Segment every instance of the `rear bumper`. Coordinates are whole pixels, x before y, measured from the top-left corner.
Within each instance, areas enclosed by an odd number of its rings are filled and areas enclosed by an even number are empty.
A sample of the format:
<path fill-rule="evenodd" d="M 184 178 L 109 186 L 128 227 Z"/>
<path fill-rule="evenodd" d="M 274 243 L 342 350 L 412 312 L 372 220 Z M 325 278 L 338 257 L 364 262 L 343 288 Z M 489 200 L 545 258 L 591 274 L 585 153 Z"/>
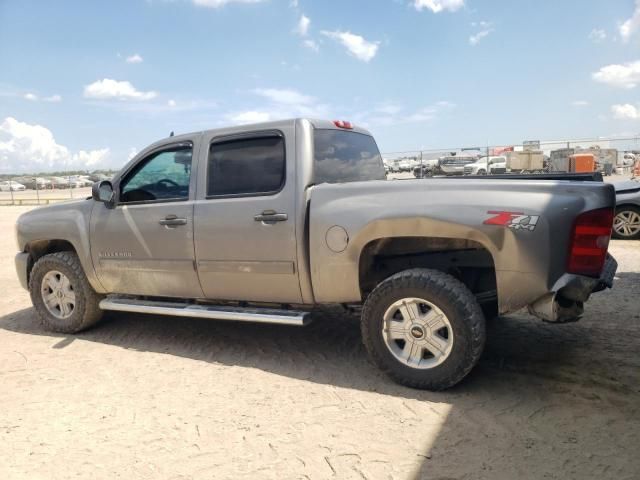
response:
<path fill-rule="evenodd" d="M 21 285 L 24 289 L 28 290 L 28 270 L 27 272 L 29 258 L 29 254 L 21 252 L 15 255 L 15 264 L 17 275 Z"/>
<path fill-rule="evenodd" d="M 608 253 L 603 270 L 599 278 L 595 278 L 578 275 L 568 274 L 563 275 L 556 283 L 549 293 L 543 296 L 528 306 L 528 312 L 548 322 L 561 323 L 575 321 L 579 319 L 583 312 L 583 305 L 589 298 L 591 294 L 612 287 L 618 264 L 612 256 Z"/>

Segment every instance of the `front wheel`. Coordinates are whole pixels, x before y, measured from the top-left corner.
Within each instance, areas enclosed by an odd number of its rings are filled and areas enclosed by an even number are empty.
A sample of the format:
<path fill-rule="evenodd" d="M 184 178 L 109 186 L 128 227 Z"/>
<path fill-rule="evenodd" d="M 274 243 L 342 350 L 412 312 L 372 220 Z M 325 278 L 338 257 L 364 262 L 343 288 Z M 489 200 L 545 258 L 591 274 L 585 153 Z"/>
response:
<path fill-rule="evenodd" d="M 88 328 L 98 322 L 102 315 L 102 311 L 99 307 L 99 303 L 102 297 L 93 290 L 85 275 L 77 255 L 73 252 L 66 251 L 46 255 L 37 260 L 31 272 L 29 282 L 29 289 L 32 302 L 44 328 L 50 331 L 61 333 L 75 333 Z"/>
<path fill-rule="evenodd" d="M 460 281 L 442 272 L 426 269 L 409 269 L 396 274 L 381 282 L 368 297 L 364 305 L 361 322 L 363 341 L 373 361 L 386 373 L 397 382 L 410 387 L 431 390 L 442 390 L 451 387 L 461 381 L 477 363 L 485 344 L 485 320 L 482 311 L 473 294 Z"/>

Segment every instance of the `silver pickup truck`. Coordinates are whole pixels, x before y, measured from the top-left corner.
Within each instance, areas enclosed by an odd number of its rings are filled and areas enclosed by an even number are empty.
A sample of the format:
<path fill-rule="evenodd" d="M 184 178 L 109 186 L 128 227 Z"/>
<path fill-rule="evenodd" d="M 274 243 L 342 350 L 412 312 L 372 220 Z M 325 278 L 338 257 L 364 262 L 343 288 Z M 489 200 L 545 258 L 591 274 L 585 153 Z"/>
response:
<path fill-rule="evenodd" d="M 56 332 L 75 333 L 96 324 L 105 310 L 300 325 L 309 321 L 312 308 L 325 304 L 340 304 L 361 313 L 362 339 L 374 362 L 398 382 L 416 388 L 445 389 L 459 382 L 477 362 L 485 344 L 485 319 L 524 308 L 548 322 L 577 320 L 591 293 L 611 286 L 617 263 L 607 254 L 616 196 L 612 185 L 595 182 L 475 178 L 386 181 L 382 159 L 372 135 L 348 122 L 297 119 L 171 136 L 144 149 L 111 180 L 94 183 L 92 198 L 35 209 L 22 215 L 17 222 L 17 273 L 45 327 Z"/>

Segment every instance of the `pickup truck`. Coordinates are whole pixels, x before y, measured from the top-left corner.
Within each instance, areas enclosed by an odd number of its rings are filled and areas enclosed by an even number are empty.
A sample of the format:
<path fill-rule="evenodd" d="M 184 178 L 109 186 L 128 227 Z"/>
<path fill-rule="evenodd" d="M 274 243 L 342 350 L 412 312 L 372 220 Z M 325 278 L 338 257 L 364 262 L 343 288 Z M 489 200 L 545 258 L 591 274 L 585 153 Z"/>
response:
<path fill-rule="evenodd" d="M 362 339 L 373 361 L 399 383 L 412 387 L 437 390 L 454 386 L 475 366 L 485 345 L 485 319 L 525 308 L 547 322 L 575 321 L 592 293 L 611 286 L 617 263 L 607 254 L 616 197 L 612 185 L 592 181 L 506 180 L 492 177 L 386 181 L 382 159 L 372 135 L 348 122 L 296 119 L 170 136 L 144 149 L 110 180 L 95 182 L 91 198 L 39 208 L 21 215 L 17 222 L 17 273 L 46 329 L 73 334 L 94 325 L 105 310 L 297 325 L 307 324 L 314 306 L 342 304 L 351 312 L 360 312 Z"/>

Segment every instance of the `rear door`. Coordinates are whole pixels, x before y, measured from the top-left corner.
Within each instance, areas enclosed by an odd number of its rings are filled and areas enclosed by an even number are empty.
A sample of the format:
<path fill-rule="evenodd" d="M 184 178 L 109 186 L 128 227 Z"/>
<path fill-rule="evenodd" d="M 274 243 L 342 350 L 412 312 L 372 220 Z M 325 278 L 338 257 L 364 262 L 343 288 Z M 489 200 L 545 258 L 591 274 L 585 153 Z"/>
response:
<path fill-rule="evenodd" d="M 294 122 L 289 126 L 271 130 L 263 130 L 235 135 L 217 136 L 213 133 L 203 141 L 200 165 L 206 166 L 204 174 L 200 176 L 198 186 L 198 200 L 195 205 L 195 248 L 198 273 L 205 297 L 212 299 L 300 303 L 301 297 L 296 260 L 296 233 L 295 224 L 296 190 L 294 153 L 295 149 Z"/>

